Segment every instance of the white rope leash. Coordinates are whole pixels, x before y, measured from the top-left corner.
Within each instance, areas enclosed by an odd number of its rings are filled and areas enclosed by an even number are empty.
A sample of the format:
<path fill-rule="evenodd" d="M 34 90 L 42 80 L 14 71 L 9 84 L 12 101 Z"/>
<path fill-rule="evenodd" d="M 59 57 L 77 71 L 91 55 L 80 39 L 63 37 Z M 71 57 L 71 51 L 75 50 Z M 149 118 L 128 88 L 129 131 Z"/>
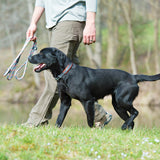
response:
<path fill-rule="evenodd" d="M 13 78 L 14 75 L 16 79 L 19 80 L 23 79 L 24 76 L 27 68 L 28 58 L 27 59 L 24 63 L 25 64 L 21 65 L 16 71 L 16 67 L 19 61 L 22 54 L 29 43 L 30 42 L 30 38 L 26 39 L 26 40 L 21 50 L 15 59 L 4 74 L 3 76 L 5 76 L 3 77 L 7 76 L 7 79 L 10 80 Z M 37 50 L 37 44 L 35 40 L 34 42 L 28 57 L 33 55 L 34 51 Z M 22 76 L 20 77 L 17 76 L 19 71 L 23 68 L 24 66 L 24 70 Z"/>

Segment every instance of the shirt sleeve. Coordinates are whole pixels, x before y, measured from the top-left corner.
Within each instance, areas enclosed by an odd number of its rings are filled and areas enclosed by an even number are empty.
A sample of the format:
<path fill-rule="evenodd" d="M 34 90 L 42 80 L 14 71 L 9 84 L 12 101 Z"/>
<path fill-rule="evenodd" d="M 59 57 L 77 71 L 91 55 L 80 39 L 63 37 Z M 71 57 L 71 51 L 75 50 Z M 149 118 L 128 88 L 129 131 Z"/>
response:
<path fill-rule="evenodd" d="M 42 0 L 36 0 L 35 5 L 36 6 L 45 8 L 44 1 Z"/>
<path fill-rule="evenodd" d="M 96 12 L 97 10 L 97 0 L 86 0 L 86 11 L 89 12 L 87 11 L 92 12 Z"/>

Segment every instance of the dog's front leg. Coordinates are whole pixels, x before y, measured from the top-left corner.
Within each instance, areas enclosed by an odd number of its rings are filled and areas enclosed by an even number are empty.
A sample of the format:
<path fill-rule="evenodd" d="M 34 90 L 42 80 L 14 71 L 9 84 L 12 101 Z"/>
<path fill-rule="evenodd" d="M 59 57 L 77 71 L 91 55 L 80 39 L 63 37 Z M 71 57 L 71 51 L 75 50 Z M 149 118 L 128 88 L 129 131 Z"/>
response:
<path fill-rule="evenodd" d="M 95 113 L 94 108 L 94 102 L 96 101 L 92 100 L 89 100 L 81 103 L 83 104 L 87 117 L 87 120 L 89 127 L 93 127 L 94 123 L 94 111 Z"/>
<path fill-rule="evenodd" d="M 61 99 L 60 112 L 57 119 L 56 124 L 56 126 L 60 128 L 64 120 L 69 109 L 71 105 L 71 101 L 70 97 L 64 97 Z"/>
<path fill-rule="evenodd" d="M 60 109 L 60 113 L 59 114 L 56 122 L 56 126 L 60 128 L 63 122 L 68 111 L 70 107 L 71 106 L 67 106 L 61 103 Z"/>

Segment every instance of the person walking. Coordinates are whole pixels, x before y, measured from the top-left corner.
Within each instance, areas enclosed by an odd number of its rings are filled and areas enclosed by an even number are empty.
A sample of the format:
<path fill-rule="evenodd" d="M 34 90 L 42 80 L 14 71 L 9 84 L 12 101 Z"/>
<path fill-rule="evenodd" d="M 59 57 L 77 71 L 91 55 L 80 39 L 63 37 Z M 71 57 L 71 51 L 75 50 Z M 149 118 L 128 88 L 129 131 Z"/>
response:
<path fill-rule="evenodd" d="M 96 41 L 96 33 L 95 20 L 97 5 L 97 0 L 36 0 L 35 7 L 30 25 L 26 33 L 26 38 L 31 38 L 32 41 L 36 39 L 35 35 L 37 28 L 37 24 L 43 13 L 45 12 L 46 23 L 46 27 L 49 31 L 50 35 L 50 46 L 57 48 L 66 54 L 74 63 L 79 64 L 79 60 L 76 54 L 78 48 L 82 40 L 85 45 L 90 45 Z M 35 126 L 35 127 L 48 124 L 48 122 L 52 116 L 52 110 L 55 106 L 59 98 L 57 90 L 57 83 L 50 72 L 51 71 L 44 71 L 45 81 L 45 88 L 40 98 L 36 104 L 32 109 L 30 113 L 27 122 L 23 125 L 30 126 Z M 95 125 L 101 127 L 105 126 L 112 119 L 112 115 L 108 113 L 104 110 L 102 106 L 95 102 Z"/>

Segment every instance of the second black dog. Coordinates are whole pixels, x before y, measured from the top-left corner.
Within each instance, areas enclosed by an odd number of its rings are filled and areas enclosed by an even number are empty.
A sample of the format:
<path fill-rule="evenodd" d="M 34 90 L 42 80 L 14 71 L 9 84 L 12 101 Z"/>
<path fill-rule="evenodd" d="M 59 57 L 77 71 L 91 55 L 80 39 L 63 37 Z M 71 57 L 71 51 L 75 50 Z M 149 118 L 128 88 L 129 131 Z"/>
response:
<path fill-rule="evenodd" d="M 123 130 L 127 129 L 133 129 L 134 125 L 134 120 L 137 116 L 138 112 L 133 106 L 133 102 L 137 95 L 139 91 L 138 82 L 147 81 L 155 81 L 160 79 L 160 74 L 155 75 L 151 76 L 145 75 L 133 75 L 121 70 L 113 69 L 93 69 L 77 65 L 71 62 L 69 58 L 63 53 L 59 50 L 55 48 L 45 48 L 40 51 L 40 53 L 33 56 L 29 58 L 29 62 L 35 64 L 39 64 L 35 69 L 36 72 L 40 72 L 43 70 L 49 69 L 52 73 L 54 78 L 56 78 L 58 85 L 59 96 L 61 101 L 60 112 L 56 122 L 56 126 L 61 127 L 68 110 L 71 105 L 71 99 L 74 98 L 78 100 L 83 104 L 87 117 L 88 126 L 93 127 L 94 123 L 94 102 L 102 98 L 107 95 L 112 95 L 112 103 L 115 110 L 120 117 L 125 121 L 122 127 Z"/>

